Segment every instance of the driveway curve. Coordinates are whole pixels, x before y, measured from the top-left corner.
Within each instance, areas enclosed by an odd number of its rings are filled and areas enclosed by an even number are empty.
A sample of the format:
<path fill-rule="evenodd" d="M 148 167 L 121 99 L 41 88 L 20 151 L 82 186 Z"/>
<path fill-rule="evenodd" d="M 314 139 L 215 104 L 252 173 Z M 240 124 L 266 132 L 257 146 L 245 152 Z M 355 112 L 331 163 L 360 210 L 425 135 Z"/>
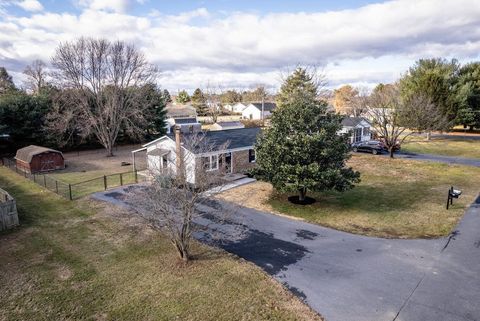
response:
<path fill-rule="evenodd" d="M 258 265 L 300 297 L 329 321 L 385 321 L 389 320 L 420 321 L 465 321 L 480 320 L 480 306 L 477 302 L 480 294 L 480 204 L 471 206 L 456 230 L 450 237 L 430 240 L 399 240 L 375 238 L 351 234 L 243 207 L 233 207 L 228 203 L 213 200 L 200 208 L 204 215 L 195 223 L 209 227 L 210 233 L 197 233 L 196 237 L 201 241 L 218 246 Z M 94 194 L 94 198 L 125 206 L 122 196 L 127 188 Z M 219 220 L 213 214 L 219 207 L 235 213 L 229 220 Z"/>

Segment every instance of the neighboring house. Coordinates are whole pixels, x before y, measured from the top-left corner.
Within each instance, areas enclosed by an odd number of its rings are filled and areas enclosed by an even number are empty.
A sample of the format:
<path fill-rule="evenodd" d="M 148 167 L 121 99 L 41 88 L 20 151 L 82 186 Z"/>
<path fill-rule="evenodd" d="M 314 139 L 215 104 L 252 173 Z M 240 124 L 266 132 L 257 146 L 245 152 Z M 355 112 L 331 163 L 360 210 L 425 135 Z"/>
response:
<path fill-rule="evenodd" d="M 228 104 L 224 106 L 224 108 L 232 112 L 237 113 L 242 113 L 242 112 L 247 106 L 245 104 L 238 102 L 239 103 L 232 104 Z"/>
<path fill-rule="evenodd" d="M 255 165 L 255 155 L 254 146 L 257 136 L 261 129 L 259 128 L 243 128 L 241 129 L 235 129 L 203 132 L 196 135 L 204 135 L 208 142 L 213 147 L 212 151 L 206 154 L 186 147 L 185 141 L 191 134 L 184 134 L 179 130 L 175 130 L 174 134 L 166 135 L 144 145 L 142 150 L 146 150 L 147 158 L 147 166 L 151 172 L 167 170 L 173 173 L 176 173 L 177 163 L 177 150 L 182 149 L 182 153 L 185 163 L 185 169 L 188 182 L 195 184 L 195 174 L 197 166 L 205 166 L 210 171 L 216 171 L 223 170 L 226 174 L 235 173 L 243 173 Z"/>
<path fill-rule="evenodd" d="M 345 117 L 342 121 L 342 125 L 343 127 L 340 133 L 346 133 L 351 132 L 351 143 L 355 142 L 366 141 L 371 140 L 371 123 L 366 119 L 362 117 Z"/>
<path fill-rule="evenodd" d="M 275 103 L 268 102 L 260 103 L 262 102 L 258 103 L 250 103 L 242 112 L 242 116 L 244 119 L 257 120 L 265 119 L 270 117 L 272 112 L 276 107 Z"/>
<path fill-rule="evenodd" d="M 50 171 L 60 169 L 65 169 L 64 155 L 59 151 L 35 145 L 31 145 L 17 150 L 15 158 L 16 162 L 16 167 L 20 170 L 29 173 L 34 173 Z"/>
<path fill-rule="evenodd" d="M 196 110 L 193 106 L 185 104 L 186 105 L 176 104 L 168 104 L 166 110 L 167 110 L 166 121 L 166 126 L 167 134 L 172 133 L 175 126 L 180 126 L 182 133 L 193 132 L 197 132 L 201 131 L 201 124 L 198 122 Z"/>
<path fill-rule="evenodd" d="M 234 129 L 245 128 L 244 124 L 243 124 L 239 121 L 226 121 L 224 122 L 217 122 L 212 125 L 211 124 L 210 130 L 225 130 Z"/>
<path fill-rule="evenodd" d="M 181 128 L 181 132 L 184 133 L 191 133 L 200 132 L 201 130 L 201 123 L 198 122 L 197 118 L 167 118 L 166 122 L 167 126 L 167 134 L 168 134 L 172 133 L 175 126 L 179 126 Z"/>

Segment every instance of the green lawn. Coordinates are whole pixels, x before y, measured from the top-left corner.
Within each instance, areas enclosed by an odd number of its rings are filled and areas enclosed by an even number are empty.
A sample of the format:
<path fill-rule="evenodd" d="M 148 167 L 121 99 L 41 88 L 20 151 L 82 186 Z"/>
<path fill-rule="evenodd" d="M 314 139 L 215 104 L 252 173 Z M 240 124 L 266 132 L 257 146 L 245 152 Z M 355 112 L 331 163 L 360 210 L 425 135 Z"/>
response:
<path fill-rule="evenodd" d="M 408 152 L 440 155 L 470 158 L 476 158 L 480 159 L 480 140 L 468 139 L 447 139 L 433 138 L 429 141 L 426 140 L 420 137 L 412 137 L 402 145 L 402 150 Z"/>
<path fill-rule="evenodd" d="M 118 209 L 85 200 L 69 202 L 4 168 L 0 168 L 0 186 L 8 191 L 16 198 L 22 226 L 14 230 L 0 234 L 0 320 L 319 320 L 317 316 L 258 268 L 212 248 L 198 244 L 194 246 L 195 262 L 185 267 L 178 265 L 175 254 L 169 241 L 159 233 L 146 228 L 144 224 L 118 214 Z"/>
<path fill-rule="evenodd" d="M 272 192 L 266 202 L 274 211 L 304 219 L 311 222 L 341 230 L 361 234 L 384 237 L 417 238 L 442 236 L 449 234 L 463 214 L 466 206 L 471 203 L 480 191 L 480 168 L 397 159 L 391 160 L 385 157 L 375 157 L 371 155 L 354 155 L 349 163 L 361 173 L 361 183 L 353 189 L 344 193 L 333 192 L 309 195 L 317 199 L 316 203 L 306 206 L 294 205 L 287 200 L 288 195 Z M 448 211 L 445 209 L 447 192 L 451 184 L 465 192 Z"/>

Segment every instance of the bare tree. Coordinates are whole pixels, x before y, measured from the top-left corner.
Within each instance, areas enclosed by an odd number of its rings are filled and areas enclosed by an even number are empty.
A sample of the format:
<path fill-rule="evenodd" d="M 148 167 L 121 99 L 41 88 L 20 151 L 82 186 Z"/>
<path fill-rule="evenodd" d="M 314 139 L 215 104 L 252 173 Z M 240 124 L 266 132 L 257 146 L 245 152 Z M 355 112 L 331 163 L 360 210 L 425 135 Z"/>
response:
<path fill-rule="evenodd" d="M 213 124 L 217 122 L 218 118 L 222 113 L 223 111 L 221 102 L 222 92 L 221 88 L 216 88 L 209 83 L 208 83 L 204 92 L 205 98 L 206 98 L 207 110 L 207 115 L 211 117 Z"/>
<path fill-rule="evenodd" d="M 426 133 L 427 140 L 430 140 L 431 132 L 434 131 L 443 131 L 447 130 L 453 126 L 454 121 L 449 120 L 447 116 L 441 112 L 441 110 L 425 95 L 413 95 L 406 98 L 404 102 L 405 106 L 401 115 L 401 122 L 403 125 L 416 132 L 422 133 Z"/>
<path fill-rule="evenodd" d="M 389 152 L 391 158 L 395 157 L 394 156 L 395 147 L 406 139 L 409 134 L 406 133 L 407 128 L 404 123 L 404 116 L 403 118 L 404 107 L 397 85 L 379 85 L 370 96 L 369 101 L 369 105 L 367 110 L 367 114 L 377 135 L 379 135 Z"/>
<path fill-rule="evenodd" d="M 39 60 L 34 60 L 31 64 L 27 66 L 23 72 L 27 77 L 25 84 L 26 88 L 30 90 L 35 94 L 39 93 L 40 89 L 46 85 L 47 81 L 48 74 L 46 69 L 46 65 L 43 61 Z"/>
<path fill-rule="evenodd" d="M 226 149 L 227 145 L 217 146 L 208 140 L 203 133 L 187 134 L 182 139 L 178 129 L 176 129 L 176 147 L 174 153 L 165 154 L 159 157 L 158 162 L 149 162 L 149 174 L 152 180 L 139 194 L 132 195 L 131 199 L 137 202 L 142 209 L 141 213 L 150 223 L 152 227 L 166 231 L 182 262 L 188 262 L 191 257 L 191 249 L 192 233 L 201 230 L 205 232 L 206 228 L 195 222 L 202 215 L 204 206 L 211 202 L 208 197 L 210 191 L 221 192 L 226 184 L 224 177 L 225 169 L 220 165 L 225 163 L 222 159 L 223 155 L 219 155 L 218 151 Z M 213 207 L 208 207 L 209 215 L 215 215 L 217 220 L 225 219 L 226 215 L 232 212 L 233 208 L 228 210 L 224 208 L 215 210 L 212 214 Z M 212 169 L 212 156 L 215 164 L 220 164 L 217 169 Z"/>
<path fill-rule="evenodd" d="M 81 38 L 76 41 L 63 43 L 58 47 L 51 63 L 56 69 L 55 78 L 65 91 L 68 90 L 70 101 L 69 108 L 63 108 L 66 115 L 74 114 L 73 120 L 76 128 L 82 136 L 93 135 L 105 148 L 108 156 L 113 156 L 113 148 L 119 133 L 121 129 L 125 129 L 130 135 L 137 136 L 142 132 L 142 126 L 145 122 L 146 107 L 142 103 L 142 86 L 153 81 L 157 71 L 155 67 L 148 63 L 144 55 L 132 45 L 119 41 L 113 42 L 103 39 Z M 60 119 L 63 115 L 57 115 Z"/>

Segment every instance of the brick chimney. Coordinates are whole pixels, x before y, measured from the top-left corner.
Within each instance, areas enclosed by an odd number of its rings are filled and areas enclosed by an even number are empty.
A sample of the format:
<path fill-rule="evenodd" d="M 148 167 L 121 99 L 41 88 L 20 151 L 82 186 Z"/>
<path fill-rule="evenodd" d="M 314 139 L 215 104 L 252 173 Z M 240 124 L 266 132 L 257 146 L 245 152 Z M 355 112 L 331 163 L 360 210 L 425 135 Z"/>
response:
<path fill-rule="evenodd" d="M 182 171 L 182 166 L 183 158 L 181 144 L 182 135 L 181 131 L 181 127 L 177 125 L 174 129 L 175 134 L 176 150 L 176 164 L 177 174 Z"/>

